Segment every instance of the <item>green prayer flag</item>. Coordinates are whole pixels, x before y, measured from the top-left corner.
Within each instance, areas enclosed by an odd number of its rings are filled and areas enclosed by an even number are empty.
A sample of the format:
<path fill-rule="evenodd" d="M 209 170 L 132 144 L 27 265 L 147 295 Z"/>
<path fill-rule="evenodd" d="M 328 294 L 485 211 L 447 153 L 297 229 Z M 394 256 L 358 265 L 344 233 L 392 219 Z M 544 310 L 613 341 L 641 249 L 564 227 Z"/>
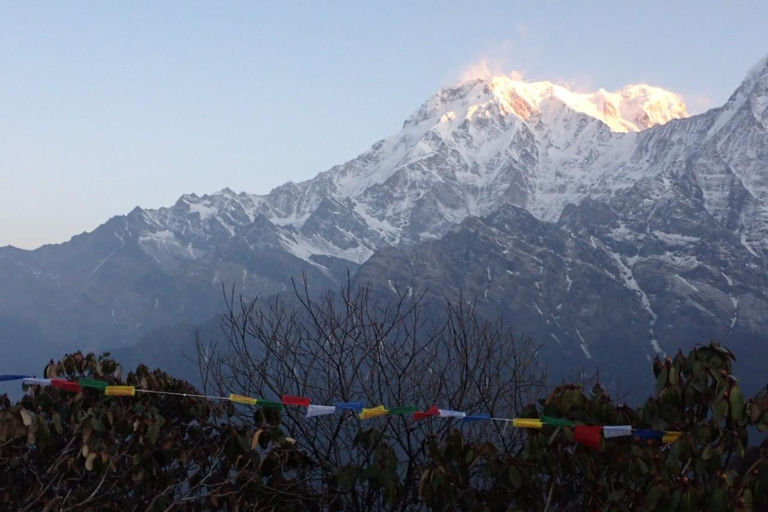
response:
<path fill-rule="evenodd" d="M 571 427 L 576 426 L 574 422 L 564 419 L 545 416 L 544 415 L 541 419 L 544 424 L 547 425 L 552 426 Z"/>
<path fill-rule="evenodd" d="M 388 415 L 399 415 L 412 414 L 418 410 L 415 406 L 403 406 L 401 407 L 393 407 L 388 409 Z"/>
<path fill-rule="evenodd" d="M 256 400 L 256 405 L 266 408 L 271 408 L 283 410 L 284 409 L 284 405 L 282 403 L 278 402 L 261 399 Z"/>
<path fill-rule="evenodd" d="M 86 378 L 81 378 L 78 382 L 82 388 L 90 388 L 102 390 L 105 390 L 109 384 L 107 382 Z"/>

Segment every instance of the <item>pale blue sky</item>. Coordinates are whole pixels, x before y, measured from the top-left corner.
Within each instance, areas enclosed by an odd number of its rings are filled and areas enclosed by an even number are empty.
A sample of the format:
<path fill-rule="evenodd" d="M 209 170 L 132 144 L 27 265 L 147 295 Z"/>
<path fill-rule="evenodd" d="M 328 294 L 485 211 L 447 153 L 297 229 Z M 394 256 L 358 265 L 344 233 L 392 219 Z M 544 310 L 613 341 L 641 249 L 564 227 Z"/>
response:
<path fill-rule="evenodd" d="M 436 90 L 484 61 L 495 71 L 522 71 L 526 78 L 566 82 L 581 90 L 616 89 L 629 83 L 646 82 L 679 92 L 695 112 L 723 103 L 755 62 L 768 52 L 768 2 L 530 2 L 420 2 L 387 0 L 379 2 L 0 2 L 0 244 L 28 248 L 66 240 L 138 205 L 145 207 L 171 206 L 182 193 L 211 193 L 227 186 L 239 192 L 265 193 L 286 180 L 301 181 L 357 155 L 377 140 L 397 132 L 405 118 Z"/>

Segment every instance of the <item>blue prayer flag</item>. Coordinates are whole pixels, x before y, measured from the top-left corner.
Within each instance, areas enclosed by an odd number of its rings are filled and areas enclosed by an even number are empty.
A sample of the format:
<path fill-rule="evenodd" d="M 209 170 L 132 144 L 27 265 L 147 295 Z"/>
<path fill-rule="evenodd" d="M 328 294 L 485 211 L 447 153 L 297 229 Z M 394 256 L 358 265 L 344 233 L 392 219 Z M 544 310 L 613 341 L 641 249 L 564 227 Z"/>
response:
<path fill-rule="evenodd" d="M 22 380 L 22 379 L 30 377 L 31 376 L 25 375 L 0 375 L 0 381 L 5 381 Z"/>
<path fill-rule="evenodd" d="M 646 429 L 637 429 L 633 431 L 633 436 L 639 439 L 649 440 L 658 439 L 662 439 L 664 435 L 663 431 L 652 430 Z"/>
<path fill-rule="evenodd" d="M 345 410 L 357 412 L 361 412 L 365 406 L 365 402 L 347 402 L 343 403 L 339 403 L 335 404 L 336 409 L 341 410 Z"/>
<path fill-rule="evenodd" d="M 462 421 L 469 422 L 475 421 L 490 420 L 491 418 L 490 414 L 473 414 L 475 415 L 471 415 L 465 416 L 462 420 Z"/>

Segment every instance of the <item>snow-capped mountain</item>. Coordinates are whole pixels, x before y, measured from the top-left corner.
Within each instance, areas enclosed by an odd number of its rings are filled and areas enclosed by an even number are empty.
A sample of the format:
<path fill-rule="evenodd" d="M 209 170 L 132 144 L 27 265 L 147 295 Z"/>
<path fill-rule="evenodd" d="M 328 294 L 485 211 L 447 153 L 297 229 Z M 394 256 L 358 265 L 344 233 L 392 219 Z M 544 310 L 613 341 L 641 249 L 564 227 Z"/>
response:
<path fill-rule="evenodd" d="M 249 296 L 278 293 L 291 287 L 290 277 L 306 272 L 317 289 L 333 285 L 360 267 L 357 278 L 389 290 L 393 280 L 431 275 L 433 289 L 451 294 L 464 288 L 475 292 L 488 310 L 535 323 L 542 342 L 587 361 L 619 331 L 597 326 L 601 309 L 620 306 L 614 327 L 624 318 L 638 328 L 626 343 L 646 355 L 673 351 L 682 338 L 707 335 L 683 327 L 693 321 L 715 335 L 767 343 L 762 318 L 768 318 L 768 305 L 763 286 L 768 235 L 768 56 L 758 63 L 724 106 L 690 118 L 681 100 L 673 93 L 646 85 L 632 85 L 615 92 L 578 93 L 548 82 L 527 83 L 507 77 L 468 81 L 439 91 L 406 119 L 400 132 L 378 142 L 360 156 L 302 183 L 287 183 L 262 196 L 224 190 L 208 196 L 184 195 L 171 207 L 152 211 L 138 208 L 64 244 L 28 251 L 0 248 L 0 327 L 70 346 L 80 342 L 87 347 L 127 344 L 165 324 L 196 324 L 221 309 L 220 286 L 234 283 Z M 498 239 L 497 245 L 482 246 L 499 260 L 471 269 L 463 267 L 474 247 L 460 252 L 456 244 L 486 231 Z M 560 264 L 517 267 L 512 263 L 522 241 L 532 257 L 541 252 Z M 439 249 L 445 275 L 433 275 L 419 262 Z M 470 282 L 455 272 L 459 268 L 477 277 Z M 512 289 L 525 301 L 511 301 Z M 514 211 L 515 223 L 502 221 Z M 578 274 L 592 276 L 579 283 Z M 538 271 L 542 279 L 527 279 Z"/>
<path fill-rule="evenodd" d="M 283 185 L 266 196 L 235 194 L 228 190 L 207 197 L 183 196 L 173 208 L 144 212 L 151 231 L 144 235 L 147 253 L 185 258 L 194 256 L 196 248 L 185 244 L 192 230 L 203 239 L 228 233 L 231 237 L 261 214 L 275 226 L 280 243 L 288 252 L 309 261 L 315 256 L 340 258 L 362 264 L 375 250 L 386 245 L 406 245 L 438 237 L 470 215 L 484 215 L 508 202 L 524 206 L 548 221 L 554 219 L 565 204 L 580 200 L 601 176 L 610 174 L 621 165 L 616 154 L 630 158 L 634 137 L 626 141 L 628 134 L 687 116 L 684 104 L 673 93 L 645 85 L 628 86 L 613 94 L 603 90 L 590 94 L 579 94 L 549 82 L 525 83 L 504 76 L 486 80 L 475 80 L 441 90 L 407 119 L 400 133 L 376 143 L 369 151 L 308 181 Z M 578 175 L 565 177 L 565 166 L 578 170 Z M 627 176 L 623 185 L 631 184 L 634 176 Z"/>
<path fill-rule="evenodd" d="M 155 257 L 194 258 L 196 242 L 228 233 L 231 237 L 261 214 L 275 227 L 276 242 L 290 253 L 306 261 L 330 258 L 362 263 L 383 245 L 403 246 L 440 237 L 466 217 L 487 215 L 508 202 L 525 208 L 542 220 L 555 221 L 567 203 L 577 204 L 586 197 L 605 198 L 673 165 L 693 158 L 709 167 L 699 170 L 708 210 L 717 216 L 734 215 L 728 198 L 739 192 L 730 188 L 742 186 L 750 197 L 734 226 L 746 242 L 762 252 L 766 240 L 758 217 L 766 213 L 764 190 L 755 172 L 760 123 L 765 114 L 764 97 L 766 66 L 760 61 L 725 107 L 688 119 L 684 104 L 674 93 L 645 85 L 628 86 L 617 92 L 575 93 L 549 82 L 525 83 L 508 77 L 474 80 L 440 90 L 407 119 L 400 133 L 378 142 L 362 155 L 300 184 L 288 183 L 263 196 L 235 194 L 228 190 L 209 196 L 183 196 L 173 208 L 145 212 L 148 226 L 144 246 Z M 753 158 L 733 147 L 733 137 L 748 137 Z M 713 172 L 730 183 L 713 184 Z M 725 174 L 712 170 L 719 164 Z"/>

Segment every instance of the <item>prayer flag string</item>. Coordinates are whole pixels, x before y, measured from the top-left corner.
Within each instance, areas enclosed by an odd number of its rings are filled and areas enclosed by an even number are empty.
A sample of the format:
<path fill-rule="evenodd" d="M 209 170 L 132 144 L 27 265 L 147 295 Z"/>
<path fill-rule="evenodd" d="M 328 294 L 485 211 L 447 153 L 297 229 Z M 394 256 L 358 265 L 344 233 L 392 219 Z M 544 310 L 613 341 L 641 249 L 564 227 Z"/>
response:
<path fill-rule="evenodd" d="M 575 442 L 599 451 L 603 438 L 632 437 L 637 440 L 646 441 L 657 441 L 665 444 L 674 443 L 682 436 L 683 432 L 646 429 L 635 429 L 630 425 L 578 425 L 570 420 L 545 415 L 540 418 L 496 418 L 484 413 L 473 414 L 449 409 L 441 409 L 434 405 L 421 412 L 414 406 L 387 407 L 382 405 L 366 409 L 364 402 L 343 402 L 332 405 L 324 405 L 312 404 L 309 397 L 283 395 L 280 401 L 276 401 L 233 394 L 227 397 L 140 389 L 133 386 L 121 385 L 111 385 L 107 382 L 86 378 L 82 378 L 75 382 L 62 379 L 44 379 L 23 375 L 0 375 L 0 381 L 22 380 L 24 386 L 48 386 L 68 392 L 81 393 L 85 388 L 104 392 L 105 396 L 132 397 L 139 393 L 144 393 L 226 401 L 238 404 L 283 410 L 287 406 L 306 408 L 306 417 L 310 418 L 348 412 L 356 413 L 361 421 L 382 416 L 396 416 L 411 417 L 415 421 L 433 418 L 445 418 L 461 420 L 461 422 L 492 421 L 505 422 L 505 430 L 510 423 L 514 428 L 541 429 L 545 427 L 572 428 Z"/>

